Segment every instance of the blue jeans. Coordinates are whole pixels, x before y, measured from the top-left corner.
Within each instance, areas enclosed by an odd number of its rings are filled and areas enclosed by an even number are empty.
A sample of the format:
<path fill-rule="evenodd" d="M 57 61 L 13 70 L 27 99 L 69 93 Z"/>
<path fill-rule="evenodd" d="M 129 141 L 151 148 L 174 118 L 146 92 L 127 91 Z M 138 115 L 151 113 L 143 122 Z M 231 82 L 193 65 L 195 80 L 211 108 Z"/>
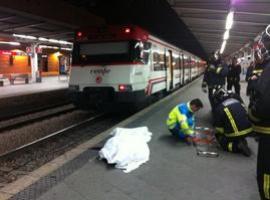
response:
<path fill-rule="evenodd" d="M 172 133 L 173 136 L 181 140 L 185 140 L 187 136 L 180 131 L 179 128 L 175 127 L 177 128 L 171 129 L 168 130 Z"/>

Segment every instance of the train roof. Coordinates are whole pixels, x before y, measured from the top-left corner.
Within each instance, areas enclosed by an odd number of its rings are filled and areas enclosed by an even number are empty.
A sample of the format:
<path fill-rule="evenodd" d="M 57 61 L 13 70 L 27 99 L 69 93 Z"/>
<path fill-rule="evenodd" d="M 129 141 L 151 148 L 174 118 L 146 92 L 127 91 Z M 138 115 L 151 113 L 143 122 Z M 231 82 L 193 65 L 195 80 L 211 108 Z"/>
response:
<path fill-rule="evenodd" d="M 173 49 L 177 51 L 180 51 L 200 59 L 198 56 L 194 55 L 191 53 L 173 45 L 156 36 L 152 34 L 140 27 L 136 25 L 130 25 L 113 25 L 94 27 L 88 27 L 79 29 L 76 33 L 76 41 L 81 42 L 86 42 L 90 41 L 94 42 L 109 41 L 113 41 L 126 40 L 133 39 L 143 41 L 147 41 L 149 40 L 155 42 Z"/>

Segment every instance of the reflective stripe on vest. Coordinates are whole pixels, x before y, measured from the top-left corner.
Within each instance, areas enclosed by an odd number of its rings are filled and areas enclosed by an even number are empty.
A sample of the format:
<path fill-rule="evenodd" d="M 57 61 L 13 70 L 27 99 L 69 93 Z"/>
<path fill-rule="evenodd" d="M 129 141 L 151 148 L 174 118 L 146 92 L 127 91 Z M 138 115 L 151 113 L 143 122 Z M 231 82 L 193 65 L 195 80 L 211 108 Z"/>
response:
<path fill-rule="evenodd" d="M 217 75 L 218 74 L 221 72 L 222 68 L 223 67 L 218 67 L 216 71 Z"/>
<path fill-rule="evenodd" d="M 265 127 L 261 126 L 253 125 L 253 130 L 257 132 L 266 134 L 270 134 L 270 127 Z"/>
<path fill-rule="evenodd" d="M 264 174 L 264 184 L 263 182 L 264 195 L 266 199 L 270 199 L 270 175 L 266 174 Z"/>
<path fill-rule="evenodd" d="M 238 131 L 238 129 L 232 116 L 231 113 L 228 108 L 224 108 L 224 110 L 227 116 L 228 117 L 231 124 L 235 133 L 239 132 Z"/>
<path fill-rule="evenodd" d="M 231 141 L 228 145 L 228 150 L 229 152 L 233 152 L 233 143 Z"/>
<path fill-rule="evenodd" d="M 223 134 L 224 132 L 224 128 L 222 127 L 216 127 L 214 128 L 218 131 L 216 132 Z"/>
<path fill-rule="evenodd" d="M 263 72 L 263 69 L 259 69 L 257 70 L 253 70 L 252 73 L 254 74 L 258 74 Z"/>
<path fill-rule="evenodd" d="M 241 131 L 235 132 L 233 133 L 225 134 L 226 137 L 231 137 L 242 136 L 252 132 L 254 130 L 251 128 L 247 128 L 249 129 L 245 129 Z"/>

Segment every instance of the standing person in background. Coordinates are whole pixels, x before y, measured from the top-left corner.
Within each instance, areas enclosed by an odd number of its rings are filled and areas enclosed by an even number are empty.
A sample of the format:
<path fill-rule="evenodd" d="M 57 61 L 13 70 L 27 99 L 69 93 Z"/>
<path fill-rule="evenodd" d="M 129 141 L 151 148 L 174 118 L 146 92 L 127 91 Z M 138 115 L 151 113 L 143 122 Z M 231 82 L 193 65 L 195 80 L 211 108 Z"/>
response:
<path fill-rule="evenodd" d="M 202 88 L 204 92 L 207 92 L 207 86 L 208 88 L 208 95 L 210 103 L 212 110 L 213 113 L 214 111 L 213 92 L 214 89 L 217 88 L 224 87 L 225 83 L 225 79 L 228 73 L 228 68 L 225 62 L 223 62 L 220 54 L 216 54 L 217 58 L 215 57 L 215 53 L 213 52 L 210 57 L 208 63 L 203 79 Z"/>
<path fill-rule="evenodd" d="M 232 87 L 234 87 L 235 93 L 239 95 L 240 97 L 240 81 L 241 67 L 238 63 L 237 65 L 237 59 L 235 56 L 232 60 L 232 64 L 231 65 L 230 64 L 228 68 L 227 83 L 227 90 L 232 90 Z"/>
<path fill-rule="evenodd" d="M 259 50 L 255 50 L 254 57 L 255 59 L 254 66 L 248 79 L 248 83 L 247 87 L 249 91 L 250 101 L 250 105 L 248 106 L 251 106 L 251 103 L 255 101 L 253 101 L 254 95 L 254 91 L 259 78 L 261 75 L 263 71 L 264 66 L 263 65 L 263 59 L 261 58 Z"/>

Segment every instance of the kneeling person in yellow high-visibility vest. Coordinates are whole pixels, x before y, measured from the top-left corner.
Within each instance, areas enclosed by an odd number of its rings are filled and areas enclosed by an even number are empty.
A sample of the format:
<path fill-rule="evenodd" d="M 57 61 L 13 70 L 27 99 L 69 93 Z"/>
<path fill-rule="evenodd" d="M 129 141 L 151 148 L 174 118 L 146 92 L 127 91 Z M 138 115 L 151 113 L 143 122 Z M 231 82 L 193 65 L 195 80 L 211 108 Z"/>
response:
<path fill-rule="evenodd" d="M 203 108 L 203 105 L 200 99 L 194 99 L 189 102 L 185 103 L 182 103 L 174 107 L 169 114 L 167 121 L 167 125 L 172 135 L 184 141 L 191 142 L 192 137 L 194 134 L 195 121 L 194 118 L 194 113 Z"/>

